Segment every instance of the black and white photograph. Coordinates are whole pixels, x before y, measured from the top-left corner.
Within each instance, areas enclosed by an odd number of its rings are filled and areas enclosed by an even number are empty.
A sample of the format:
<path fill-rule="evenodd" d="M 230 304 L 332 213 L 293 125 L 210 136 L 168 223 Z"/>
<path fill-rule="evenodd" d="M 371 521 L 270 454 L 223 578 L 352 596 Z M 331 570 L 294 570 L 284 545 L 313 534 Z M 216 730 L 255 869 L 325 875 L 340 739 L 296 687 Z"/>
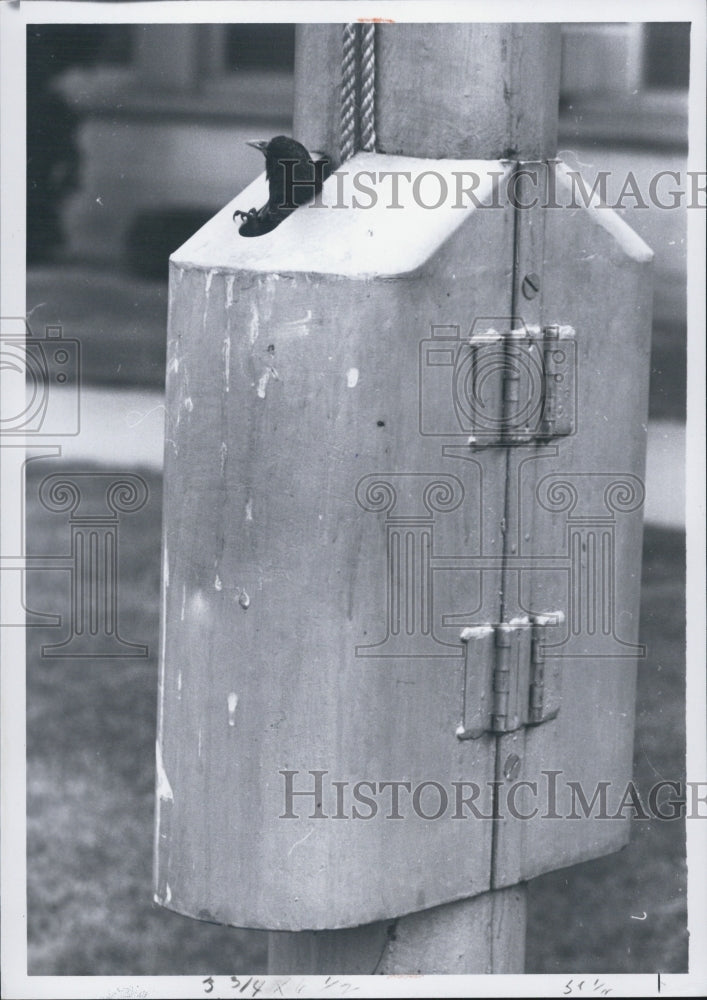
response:
<path fill-rule="evenodd" d="M 0 389 L 2 729 L 2 998 L 546 997 L 697 996 L 707 993 L 707 792 L 705 628 L 705 6 L 692 0 L 616 4 L 484 3 L 25 0 L 0 4 Z"/>

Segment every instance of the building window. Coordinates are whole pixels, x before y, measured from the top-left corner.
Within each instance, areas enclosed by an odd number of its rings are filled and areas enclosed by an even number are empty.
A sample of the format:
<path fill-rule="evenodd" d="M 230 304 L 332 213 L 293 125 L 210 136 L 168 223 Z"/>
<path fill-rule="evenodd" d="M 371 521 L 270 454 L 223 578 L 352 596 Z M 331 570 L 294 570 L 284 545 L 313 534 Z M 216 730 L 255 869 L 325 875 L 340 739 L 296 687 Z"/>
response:
<path fill-rule="evenodd" d="M 687 22 L 678 23 L 650 23 L 646 25 L 644 65 L 644 84 L 648 89 L 687 89 L 689 84 L 690 40 L 691 23 Z"/>
<path fill-rule="evenodd" d="M 295 24 L 241 24 L 228 26 L 225 41 L 225 71 L 235 71 L 243 69 L 266 69 L 293 72 L 295 53 Z"/>

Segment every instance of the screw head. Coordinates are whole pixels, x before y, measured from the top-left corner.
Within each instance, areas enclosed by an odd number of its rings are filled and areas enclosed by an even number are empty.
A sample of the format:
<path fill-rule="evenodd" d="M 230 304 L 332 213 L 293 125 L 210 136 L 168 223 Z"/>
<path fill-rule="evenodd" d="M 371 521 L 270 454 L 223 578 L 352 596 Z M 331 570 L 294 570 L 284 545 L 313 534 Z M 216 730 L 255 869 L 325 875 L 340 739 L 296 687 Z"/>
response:
<path fill-rule="evenodd" d="M 521 287 L 523 295 L 529 300 L 531 300 L 536 297 L 540 289 L 541 283 L 539 275 L 532 271 L 523 278 Z"/>

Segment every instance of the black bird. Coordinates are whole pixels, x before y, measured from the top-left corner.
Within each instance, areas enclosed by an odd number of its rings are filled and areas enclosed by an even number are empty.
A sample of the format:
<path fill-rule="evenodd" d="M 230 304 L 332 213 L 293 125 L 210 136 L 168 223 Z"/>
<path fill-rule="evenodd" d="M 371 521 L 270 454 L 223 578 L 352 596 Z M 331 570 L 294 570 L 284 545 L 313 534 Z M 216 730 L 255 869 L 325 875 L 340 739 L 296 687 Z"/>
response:
<path fill-rule="evenodd" d="M 236 210 L 232 218 L 240 217 L 243 221 L 239 231 L 242 236 L 258 236 L 270 232 L 298 207 L 310 201 L 320 190 L 329 172 L 330 162 L 326 155 L 315 160 L 303 145 L 289 136 L 279 135 L 268 141 L 260 140 L 247 142 L 265 155 L 266 176 L 269 186 L 269 200 L 259 209 L 253 208 L 247 212 Z"/>

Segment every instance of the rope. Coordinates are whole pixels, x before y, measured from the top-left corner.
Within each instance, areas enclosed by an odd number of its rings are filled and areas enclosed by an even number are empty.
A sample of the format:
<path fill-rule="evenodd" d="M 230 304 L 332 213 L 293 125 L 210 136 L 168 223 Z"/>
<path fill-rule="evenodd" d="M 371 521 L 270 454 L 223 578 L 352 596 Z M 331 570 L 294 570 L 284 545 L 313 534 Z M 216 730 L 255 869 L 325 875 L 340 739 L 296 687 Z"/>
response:
<path fill-rule="evenodd" d="M 356 88 L 357 66 L 357 33 L 355 24 L 346 24 L 344 28 L 343 41 L 341 112 L 341 158 L 342 162 L 353 156 L 356 146 Z"/>
<path fill-rule="evenodd" d="M 359 149 L 369 152 L 375 151 L 376 141 L 375 114 L 375 24 L 345 24 L 343 39 L 341 102 L 341 163 L 345 162 Z"/>
<path fill-rule="evenodd" d="M 368 152 L 375 151 L 376 140 L 375 119 L 375 24 L 362 25 L 361 56 L 361 150 Z"/>

